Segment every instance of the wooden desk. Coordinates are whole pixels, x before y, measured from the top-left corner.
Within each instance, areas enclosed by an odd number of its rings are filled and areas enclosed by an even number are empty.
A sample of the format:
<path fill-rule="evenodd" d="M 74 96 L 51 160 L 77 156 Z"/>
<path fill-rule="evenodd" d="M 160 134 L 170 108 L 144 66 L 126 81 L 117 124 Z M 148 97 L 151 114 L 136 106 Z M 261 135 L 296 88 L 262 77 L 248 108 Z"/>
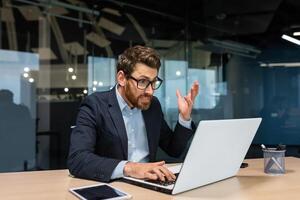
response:
<path fill-rule="evenodd" d="M 237 176 L 226 180 L 173 196 L 160 193 L 120 182 L 114 182 L 111 184 L 133 195 L 133 199 L 146 199 L 153 200 L 157 199 L 168 200 L 181 200 L 204 199 L 214 200 L 217 199 L 228 199 L 232 200 L 236 199 L 240 200 L 245 199 L 265 200 L 269 199 L 276 200 L 287 200 L 300 199 L 300 159 L 290 157 L 286 159 L 286 174 L 281 176 L 271 176 L 263 173 L 263 159 L 255 159 L 247 160 L 249 168 L 241 169 Z M 44 200 L 49 199 L 53 200 L 68 199 L 78 199 L 68 192 L 68 188 L 94 184 L 98 182 L 74 178 L 68 176 L 68 170 L 53 170 L 51 171 L 19 172 L 20 173 L 4 173 L 0 174 L 0 199 L 20 199 L 24 200 L 31 199 Z"/>

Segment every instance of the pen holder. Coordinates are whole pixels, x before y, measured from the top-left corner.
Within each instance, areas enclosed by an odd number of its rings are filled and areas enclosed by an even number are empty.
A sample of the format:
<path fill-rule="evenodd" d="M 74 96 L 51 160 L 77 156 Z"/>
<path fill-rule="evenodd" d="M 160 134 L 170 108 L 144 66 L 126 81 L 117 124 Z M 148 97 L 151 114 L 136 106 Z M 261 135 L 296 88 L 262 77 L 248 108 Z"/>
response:
<path fill-rule="evenodd" d="M 264 163 L 264 172 L 268 174 L 275 175 L 280 175 L 285 173 L 285 151 L 287 150 L 276 150 L 276 148 L 270 148 L 266 149 L 263 149 Z"/>

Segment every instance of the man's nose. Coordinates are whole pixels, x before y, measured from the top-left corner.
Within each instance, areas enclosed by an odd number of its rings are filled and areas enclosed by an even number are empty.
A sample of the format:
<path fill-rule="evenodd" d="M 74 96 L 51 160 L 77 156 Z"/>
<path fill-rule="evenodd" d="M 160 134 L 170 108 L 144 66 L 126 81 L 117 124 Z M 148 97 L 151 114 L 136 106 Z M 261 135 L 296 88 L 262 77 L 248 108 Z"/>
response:
<path fill-rule="evenodd" d="M 152 95 L 154 92 L 154 91 L 151 84 L 149 84 L 145 89 L 145 93 L 150 94 Z"/>

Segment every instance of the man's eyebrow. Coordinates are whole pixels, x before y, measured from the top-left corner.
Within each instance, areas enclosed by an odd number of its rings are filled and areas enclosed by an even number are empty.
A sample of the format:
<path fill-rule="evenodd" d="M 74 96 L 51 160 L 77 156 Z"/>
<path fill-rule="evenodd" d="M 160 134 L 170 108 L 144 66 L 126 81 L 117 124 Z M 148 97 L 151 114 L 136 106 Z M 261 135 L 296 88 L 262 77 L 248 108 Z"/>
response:
<path fill-rule="evenodd" d="M 140 76 L 136 78 L 143 79 L 145 79 L 153 81 L 154 80 L 158 77 L 157 76 L 152 79 L 150 77 L 143 75 Z"/>

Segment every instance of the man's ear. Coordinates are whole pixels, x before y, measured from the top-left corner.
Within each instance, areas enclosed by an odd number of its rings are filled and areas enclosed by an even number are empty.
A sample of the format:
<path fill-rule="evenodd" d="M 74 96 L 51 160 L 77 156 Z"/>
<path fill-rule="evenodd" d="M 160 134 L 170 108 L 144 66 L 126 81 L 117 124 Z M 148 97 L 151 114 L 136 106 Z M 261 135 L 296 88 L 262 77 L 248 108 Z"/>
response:
<path fill-rule="evenodd" d="M 126 85 L 126 81 L 127 81 L 125 73 L 121 70 L 117 73 L 117 81 L 120 86 L 125 86 Z"/>

